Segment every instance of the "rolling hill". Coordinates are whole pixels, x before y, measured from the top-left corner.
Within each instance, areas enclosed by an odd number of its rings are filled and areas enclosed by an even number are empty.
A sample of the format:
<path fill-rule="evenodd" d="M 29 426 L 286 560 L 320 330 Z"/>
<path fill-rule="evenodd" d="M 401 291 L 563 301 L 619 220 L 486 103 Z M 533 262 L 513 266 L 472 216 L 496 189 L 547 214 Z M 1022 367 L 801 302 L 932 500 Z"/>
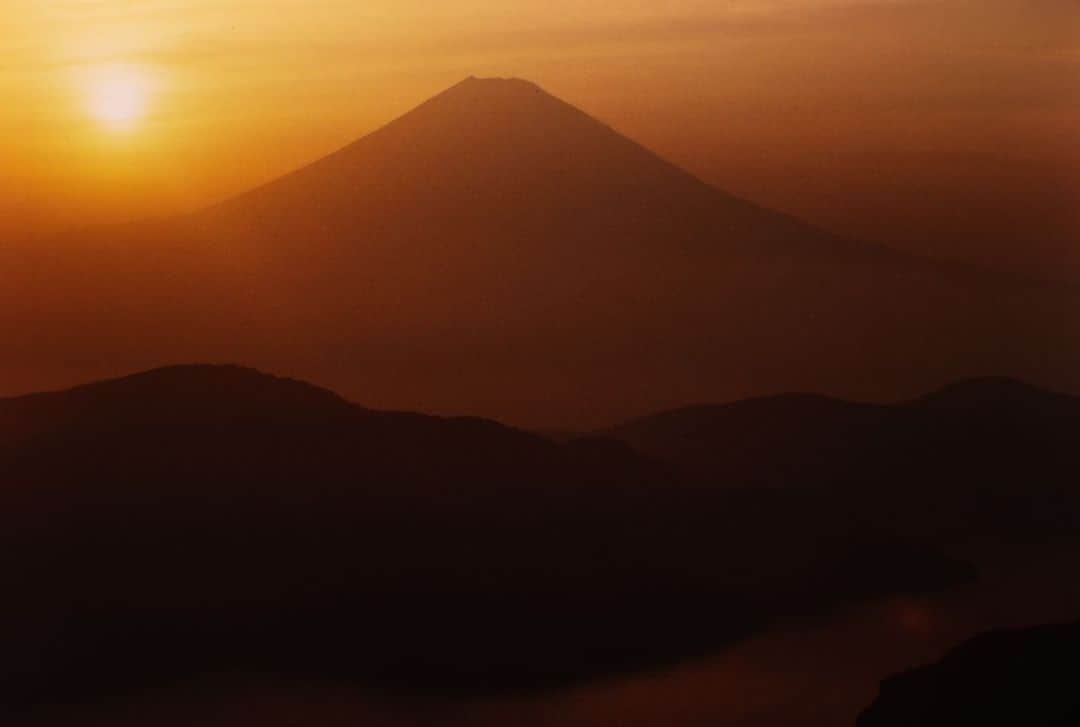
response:
<path fill-rule="evenodd" d="M 7 584 L 0 610 L 0 712 L 10 719 L 47 707 L 93 703 L 208 674 L 233 673 L 372 688 L 477 693 L 546 688 L 695 658 L 780 622 L 820 613 L 849 601 L 937 590 L 973 578 L 971 567 L 926 545 L 830 517 L 809 519 L 799 499 L 697 486 L 614 441 L 580 440 L 561 445 L 489 421 L 376 411 L 356 406 L 321 388 L 236 367 L 182 365 L 57 392 L 0 400 L 0 564 Z"/>
<path fill-rule="evenodd" d="M 1047 539 L 1080 531 L 1080 490 L 1075 485 L 1075 474 L 1080 466 L 1076 445 L 1080 440 L 1080 398 L 1042 390 L 1015 380 L 993 378 L 960 381 L 917 399 L 891 405 L 855 403 L 821 396 L 783 395 L 723 404 L 682 408 L 645 417 L 599 432 L 599 436 L 620 440 L 655 460 L 666 462 L 687 479 L 724 487 L 795 491 L 824 497 L 824 506 L 884 529 L 947 540 L 977 537 Z"/>

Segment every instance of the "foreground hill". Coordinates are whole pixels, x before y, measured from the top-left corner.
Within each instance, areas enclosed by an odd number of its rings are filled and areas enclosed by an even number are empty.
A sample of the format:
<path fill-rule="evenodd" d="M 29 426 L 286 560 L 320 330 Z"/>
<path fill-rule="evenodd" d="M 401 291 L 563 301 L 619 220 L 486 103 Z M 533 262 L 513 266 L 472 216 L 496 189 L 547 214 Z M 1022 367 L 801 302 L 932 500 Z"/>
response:
<path fill-rule="evenodd" d="M 1080 646 L 1080 623 L 983 634 L 957 648 L 938 663 L 892 677 L 883 683 L 880 696 L 859 718 L 858 727 L 906 727 L 917 725 L 927 727 L 992 724 L 1032 727 L 1066 727 L 1080 723 L 1080 692 L 1077 688 L 1076 654 Z"/>
<path fill-rule="evenodd" d="M 985 535 L 1002 538 L 1042 539 L 1080 531 L 1080 489 L 1075 484 L 1080 465 L 1080 399 L 1045 391 L 1008 379 L 979 379 L 960 382 L 918 399 L 894 405 L 869 405 L 816 396 L 791 395 L 680 409 L 639 419 L 601 433 L 624 442 L 646 455 L 668 463 L 688 478 L 723 486 L 792 490 L 823 495 L 827 508 L 840 508 L 875 526 L 947 540 Z"/>
<path fill-rule="evenodd" d="M 0 704 L 10 711 L 93 701 L 206 673 L 249 672 L 276 678 L 415 688 L 477 691 L 543 687 L 697 656 L 783 619 L 815 613 L 843 601 L 942 588 L 972 577 L 970 568 L 924 547 L 833 519 L 807 520 L 799 503 L 759 493 L 737 493 L 681 484 L 669 471 L 615 442 L 588 439 L 561 445 L 487 421 L 372 411 L 316 387 L 239 368 L 195 366 L 163 369 L 65 391 L 0 401 L 0 563 L 7 583 L 0 615 Z"/>
<path fill-rule="evenodd" d="M 1034 284 L 847 241 L 709 186 L 524 80 L 468 79 L 334 154 L 265 186 L 190 216 L 81 232 L 37 243 L 27 251 L 0 250 L 5 285 L 0 288 L 0 382 L 12 393 L 181 360 L 239 360 L 321 381 L 379 406 L 475 413 L 530 424 L 595 424 L 688 401 L 728 400 L 777 391 L 810 390 L 863 398 L 896 398 L 958 378 L 995 372 L 1080 390 L 1080 340 L 1072 328 L 1080 298 L 1072 289 Z"/>

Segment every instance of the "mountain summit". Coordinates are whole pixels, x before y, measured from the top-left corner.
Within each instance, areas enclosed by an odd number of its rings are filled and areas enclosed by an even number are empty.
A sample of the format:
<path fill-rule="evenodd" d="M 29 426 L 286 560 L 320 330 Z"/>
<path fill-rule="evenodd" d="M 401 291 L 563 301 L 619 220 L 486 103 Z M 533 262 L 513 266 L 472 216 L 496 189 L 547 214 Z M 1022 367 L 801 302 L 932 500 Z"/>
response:
<path fill-rule="evenodd" d="M 487 236 L 512 232 L 519 239 L 543 238 L 542 247 L 615 244 L 622 255 L 636 237 L 675 248 L 736 227 L 746 234 L 791 239 L 794 234 L 813 235 L 810 230 L 722 193 L 526 80 L 470 78 L 448 89 L 392 123 L 308 167 L 223 205 L 216 213 L 265 229 L 278 229 L 283 224 L 310 234 L 333 229 L 332 243 L 384 222 L 393 211 L 438 223 L 440 248 L 450 233 Z M 427 229 L 422 240 L 408 240 L 413 247 L 433 240 Z"/>
<path fill-rule="evenodd" d="M 86 231 L 42 243 L 36 257 L 4 260 L 5 288 L 0 293 L 0 334 L 11 347 L 0 360 L 7 394 L 181 360 L 234 360 L 318 381 L 375 406 L 475 413 L 526 423 L 597 423 L 696 401 L 726 400 L 785 390 L 817 391 L 856 398 L 897 398 L 970 376 L 1008 375 L 1063 390 L 1080 388 L 1080 343 L 1062 312 L 1080 303 L 1076 293 L 915 258 L 837 237 L 709 186 L 595 119 L 524 80 L 469 79 L 459 83 L 384 127 L 301 169 L 209 209 L 181 218 Z"/>

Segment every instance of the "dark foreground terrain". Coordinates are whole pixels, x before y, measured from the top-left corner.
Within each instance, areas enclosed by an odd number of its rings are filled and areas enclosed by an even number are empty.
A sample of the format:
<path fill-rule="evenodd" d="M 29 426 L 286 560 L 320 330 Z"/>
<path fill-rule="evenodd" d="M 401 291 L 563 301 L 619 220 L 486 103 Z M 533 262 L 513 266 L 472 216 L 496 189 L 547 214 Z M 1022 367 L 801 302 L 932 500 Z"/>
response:
<path fill-rule="evenodd" d="M 859 727 L 896 727 L 912 725 L 938 726 L 966 724 L 1004 724 L 1037 727 L 1065 727 L 1080 724 L 1080 664 L 1076 661 L 1080 648 L 1080 622 L 1022 630 L 993 632 L 981 635 L 960 646 L 937 663 L 890 678 L 883 683 L 880 697 L 858 720 Z"/>
<path fill-rule="evenodd" d="M 129 712 L 157 724 L 169 724 L 154 704 L 181 721 L 200 709 L 236 715 L 237 699 L 269 714 L 267 724 L 310 700 L 308 716 L 329 724 L 361 716 L 390 725 L 453 719 L 470 726 L 497 715 L 525 724 L 575 700 L 686 674 L 723 674 L 728 687 L 760 670 L 763 694 L 779 698 L 795 664 L 821 675 L 841 672 L 849 639 L 841 633 L 812 651 L 837 654 L 811 666 L 799 661 L 816 637 L 792 635 L 828 633 L 866 609 L 899 609 L 896 623 L 910 637 L 932 620 L 927 602 L 977 586 L 976 574 L 1001 562 L 969 550 L 979 538 L 1051 548 L 1077 516 L 1071 479 L 1077 400 L 998 380 L 961 384 L 909 405 L 873 408 L 801 397 L 721 407 L 708 416 L 664 415 L 659 421 L 683 421 L 674 434 L 646 420 L 597 436 L 560 443 L 491 422 L 369 410 L 314 386 L 235 367 L 172 367 L 55 393 L 0 400 L 0 468 L 5 484 L 0 515 L 7 594 L 0 612 L 0 703 L 8 720 L 35 724 L 121 724 Z M 762 673 L 760 660 L 779 640 L 785 656 Z M 960 610 L 970 625 L 999 622 Z"/>

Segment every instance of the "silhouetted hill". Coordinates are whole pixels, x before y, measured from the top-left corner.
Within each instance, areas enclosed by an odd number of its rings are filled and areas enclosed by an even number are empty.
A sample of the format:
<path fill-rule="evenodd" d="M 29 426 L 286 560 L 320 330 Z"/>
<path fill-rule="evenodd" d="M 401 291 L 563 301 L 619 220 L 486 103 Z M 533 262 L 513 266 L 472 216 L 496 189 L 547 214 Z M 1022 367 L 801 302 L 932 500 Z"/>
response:
<path fill-rule="evenodd" d="M 93 422 L 95 426 L 123 427 L 167 415 L 168 423 L 175 426 L 192 419 L 203 426 L 214 416 L 255 421 L 266 417 L 289 418 L 295 422 L 297 418 L 333 414 L 341 416 L 358 414 L 358 408 L 330 392 L 300 381 L 271 377 L 240 366 L 195 366 L 168 367 L 119 379 L 81 386 L 68 391 L 36 394 L 0 401 L 0 437 L 6 442 L 44 434 L 57 434 Z"/>
<path fill-rule="evenodd" d="M 457 476 L 464 467 L 479 483 L 497 484 L 502 477 L 540 485 L 559 480 L 567 466 L 581 484 L 608 480 L 626 483 L 667 478 L 666 472 L 618 443 L 591 446 L 587 441 L 557 448 L 541 437 L 476 418 L 441 418 L 401 412 L 374 411 L 351 404 L 335 394 L 303 382 L 269 376 L 246 368 L 231 366 L 175 366 L 55 393 L 37 394 L 0 401 L 0 451 L 16 455 L 8 472 L 12 480 L 56 482 L 67 479 L 75 483 L 89 471 L 121 478 L 160 468 L 154 475 L 155 493 L 170 482 L 189 492 L 194 484 L 185 478 L 213 474 L 257 475 L 270 481 L 321 476 L 345 479 L 361 474 L 409 485 Z M 174 457 L 180 447 L 190 451 L 182 458 Z"/>
<path fill-rule="evenodd" d="M 856 404 L 821 396 L 793 394 L 745 400 L 728 404 L 692 406 L 645 417 L 602 431 L 601 435 L 624 441 L 647 455 L 673 463 L 695 478 L 705 478 L 718 484 L 735 487 L 749 486 L 787 488 L 818 481 L 806 477 L 813 467 L 848 466 L 852 457 L 861 457 L 867 431 L 881 421 L 886 408 L 874 405 Z"/>
<path fill-rule="evenodd" d="M 880 696 L 858 719 L 858 727 L 953 727 L 957 725 L 1012 725 L 1030 727 L 1065 727 L 1080 723 L 1080 692 L 1077 688 L 1076 655 L 1080 649 L 1080 623 L 983 634 L 958 647 L 939 662 L 892 677 L 883 682 Z"/>
<path fill-rule="evenodd" d="M 473 691 L 542 687 L 657 665 L 703 654 L 780 620 L 815 613 L 843 601 L 942 588 L 972 577 L 971 568 L 924 546 L 827 518 L 808 522 L 798 501 L 687 485 L 621 443 L 600 439 L 575 440 L 562 445 L 485 420 L 444 418 L 363 409 L 317 387 L 236 367 L 189 366 L 168 368 L 66 391 L 0 400 L 0 565 L 6 584 L 0 611 L 0 706 L 10 711 L 92 701 L 209 672 L 249 672 L 288 679 L 340 680 L 357 685 Z"/>
<path fill-rule="evenodd" d="M 1019 414 L 1042 414 L 1075 417 L 1080 413 L 1080 400 L 1073 396 L 1047 391 L 1016 380 L 1005 378 L 980 378 L 956 382 L 917 400 L 912 404 L 934 408 L 972 411 L 977 410 L 1001 413 L 1013 411 Z"/>
<path fill-rule="evenodd" d="M 248 193 L 187 217 L 87 231 L 41 242 L 34 250 L 0 258 L 6 281 L 0 293 L 0 379 L 11 393 L 178 360 L 240 360 L 322 381 L 380 407 L 417 406 L 545 425 L 590 424 L 685 401 L 727 400 L 779 391 L 808 390 L 864 398 L 894 398 L 925 390 L 934 382 L 991 372 L 1080 390 L 1080 345 L 1067 314 L 1080 300 L 1075 291 L 902 255 L 844 240 L 711 187 L 524 80 L 468 79 L 334 154 Z"/>
<path fill-rule="evenodd" d="M 622 440 L 650 457 L 668 462 L 690 478 L 722 486 L 798 490 L 825 496 L 826 507 L 847 509 L 852 517 L 909 533 L 949 539 L 991 534 L 997 537 L 1048 538 L 1080 529 L 1080 490 L 1074 483 L 1080 467 L 1080 399 L 1045 391 L 1010 379 L 979 379 L 955 383 L 920 399 L 894 405 L 857 404 L 824 397 L 793 395 L 750 400 L 724 405 L 690 407 L 639 419 L 601 433 Z"/>

